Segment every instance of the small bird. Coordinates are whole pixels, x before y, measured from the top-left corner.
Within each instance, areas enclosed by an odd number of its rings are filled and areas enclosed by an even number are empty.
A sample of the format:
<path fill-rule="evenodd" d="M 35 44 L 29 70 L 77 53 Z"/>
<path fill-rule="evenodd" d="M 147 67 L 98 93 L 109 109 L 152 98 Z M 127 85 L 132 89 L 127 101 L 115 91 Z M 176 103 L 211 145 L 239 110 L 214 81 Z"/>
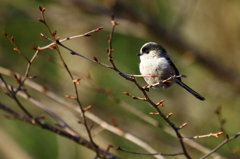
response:
<path fill-rule="evenodd" d="M 148 85 L 152 85 L 158 83 L 160 84 L 153 87 L 154 89 L 159 88 L 165 89 L 171 87 L 175 82 L 197 98 L 203 101 L 205 98 L 196 92 L 181 81 L 181 78 L 173 78 L 166 82 L 161 83 L 161 81 L 165 80 L 169 78 L 174 75 L 177 76 L 179 75 L 179 71 L 171 60 L 165 49 L 160 45 L 155 42 L 148 42 L 141 47 L 140 51 L 141 52 L 136 55 L 140 56 L 140 61 L 141 61 L 139 65 L 140 73 L 143 75 L 155 74 L 157 76 L 155 77 L 144 77 L 144 79 L 147 83 Z"/>

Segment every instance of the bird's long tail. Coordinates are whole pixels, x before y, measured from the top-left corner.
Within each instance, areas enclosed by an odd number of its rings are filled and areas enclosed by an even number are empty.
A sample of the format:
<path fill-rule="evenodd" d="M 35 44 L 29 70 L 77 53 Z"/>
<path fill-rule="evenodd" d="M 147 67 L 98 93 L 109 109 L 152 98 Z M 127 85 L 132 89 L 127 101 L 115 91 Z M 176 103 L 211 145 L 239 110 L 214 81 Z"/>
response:
<path fill-rule="evenodd" d="M 182 82 L 180 80 L 176 79 L 176 83 L 182 87 L 197 98 L 203 101 L 205 100 L 205 98 L 196 92 L 192 89 Z"/>

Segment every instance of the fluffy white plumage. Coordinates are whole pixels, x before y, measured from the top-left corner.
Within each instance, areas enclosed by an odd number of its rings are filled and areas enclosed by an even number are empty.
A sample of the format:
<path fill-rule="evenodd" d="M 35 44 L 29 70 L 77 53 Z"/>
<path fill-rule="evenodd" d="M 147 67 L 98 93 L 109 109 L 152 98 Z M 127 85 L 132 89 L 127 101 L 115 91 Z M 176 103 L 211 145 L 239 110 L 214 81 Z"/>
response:
<path fill-rule="evenodd" d="M 175 72 L 169 65 L 168 61 L 164 58 L 160 57 L 161 58 L 147 58 L 147 59 L 143 56 L 141 56 L 141 62 L 139 65 L 140 72 L 142 75 L 155 74 L 158 76 L 154 77 L 144 77 L 145 81 L 150 85 L 157 83 L 162 80 L 164 80 L 170 77 L 172 72 L 174 75 L 175 73 Z M 174 82 L 174 80 L 173 80 L 169 83 L 165 83 L 161 85 L 158 85 L 152 88 L 160 88 L 164 89 L 170 87 Z"/>
<path fill-rule="evenodd" d="M 150 85 L 158 83 L 163 80 L 169 79 L 168 78 L 172 75 L 179 75 L 179 73 L 177 69 L 171 60 L 169 56 L 164 48 L 158 44 L 154 42 L 148 42 L 141 47 L 140 51 L 141 52 L 136 55 L 139 55 L 141 61 L 139 65 L 140 73 L 143 75 L 156 74 L 156 77 L 144 77 L 145 81 Z M 154 87 L 152 88 L 160 88 L 165 89 L 171 87 L 175 82 L 193 95 L 197 98 L 201 100 L 205 100 L 206 99 L 193 90 L 181 81 L 181 78 L 174 78 L 169 82 L 161 83 L 161 84 Z"/>

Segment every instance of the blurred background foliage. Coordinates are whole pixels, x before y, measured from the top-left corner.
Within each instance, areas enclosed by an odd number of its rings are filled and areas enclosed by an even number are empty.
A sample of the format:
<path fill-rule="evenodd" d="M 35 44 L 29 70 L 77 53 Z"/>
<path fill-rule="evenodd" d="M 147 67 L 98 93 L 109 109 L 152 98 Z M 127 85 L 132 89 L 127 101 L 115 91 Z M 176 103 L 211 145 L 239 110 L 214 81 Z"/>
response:
<path fill-rule="evenodd" d="M 2 0 L 0 6 L 0 29 L 15 37 L 15 42 L 20 50 L 29 58 L 33 55 L 32 46 L 44 46 L 50 42 L 41 37 L 39 33 L 49 34 L 45 26 L 36 20 L 41 17 L 37 5 L 48 8 L 45 13 L 47 22 L 60 38 L 81 34 L 103 25 L 103 30 L 94 34 L 90 37 L 79 38 L 63 43 L 74 50 L 88 57 L 96 56 L 101 62 L 108 63 L 106 50 L 107 46 L 107 38 L 111 28 L 110 13 L 114 13 L 116 19 L 120 24 L 115 31 L 113 39 L 113 57 L 118 68 L 125 73 L 132 74 L 139 74 L 138 65 L 140 59 L 136 55 L 143 44 L 149 41 L 156 41 L 166 48 L 173 61 L 181 73 L 189 76 L 183 81 L 206 98 L 204 102 L 198 100 L 190 94 L 176 85 L 167 90 L 150 90 L 149 94 L 154 101 L 165 100 L 165 107 L 161 108 L 166 115 L 171 112 L 175 114 L 170 118 L 177 125 L 187 122 L 188 126 L 180 131 L 187 136 L 201 135 L 220 131 L 220 123 L 215 111 L 218 106 L 222 106 L 222 116 L 225 120 L 224 129 L 230 137 L 240 130 L 239 118 L 240 108 L 240 99 L 239 94 L 240 90 L 239 75 L 240 66 L 239 62 L 240 56 L 240 0 L 211 0 L 207 1 L 197 0 L 186 0 L 182 1 L 170 0 L 154 0 L 150 1 L 142 0 L 135 1 L 121 0 L 61 0 L 57 1 L 41 0 Z M 111 89 L 111 93 L 117 98 L 147 114 L 154 111 L 146 102 L 134 100 L 126 96 L 121 92 L 128 92 L 136 96 L 142 96 L 139 90 L 130 82 L 125 80 L 109 69 L 75 56 L 70 55 L 68 51 L 60 49 L 69 68 L 76 73 L 76 77 L 83 77 L 79 90 L 82 103 L 86 106 L 93 105 L 91 112 L 110 123 L 111 119 L 115 119 L 122 130 L 129 132 L 143 140 L 162 153 L 178 153 L 181 149 L 177 139 L 170 136 L 160 129 L 150 125 L 109 99 L 106 95 L 96 91 L 96 86 L 106 89 Z M 17 120 L 8 120 L 3 117 L 7 114 L 1 111 L 0 144 L 0 158 L 10 159 L 15 158 L 24 159 L 31 158 L 40 159 L 44 158 L 61 159 L 93 158 L 94 153 L 80 146 L 69 140 L 49 132 Z M 56 51 L 46 50 L 41 52 L 32 67 L 30 74 L 38 77 L 35 81 L 63 97 L 67 94 L 74 95 L 72 83 L 66 71 L 62 66 Z M 2 35 L 0 39 L 0 65 L 23 75 L 27 64 L 21 56 L 13 51 L 13 45 Z M 80 115 L 52 101 L 46 97 L 29 88 L 33 96 L 59 115 L 72 127 L 84 135 L 84 130 L 77 122 Z M 132 150 L 145 151 L 124 139 L 108 131 L 103 131 L 93 137 L 103 149 L 110 144 Z M 235 139 L 221 148 L 217 153 L 228 158 L 240 158 L 240 139 Z M 212 149 L 225 139 L 224 135 L 218 138 L 211 138 L 197 139 L 196 141 L 208 148 Z M 123 158 L 151 159 L 153 156 L 144 156 L 112 151 Z M 46 113 L 24 100 L 23 99 L 22 101 L 35 116 Z M 1 90 L 0 95 L 1 101 L 15 109 L 19 109 Z M 197 158 L 204 154 L 192 148 L 187 147 L 192 157 Z M 152 116 L 161 123 L 166 124 L 157 116 Z M 14 84 L 13 78 L 5 77 L 4 78 Z M 145 82 L 140 77 L 138 81 L 144 86 Z M 87 74 L 91 75 L 90 79 L 84 78 Z"/>

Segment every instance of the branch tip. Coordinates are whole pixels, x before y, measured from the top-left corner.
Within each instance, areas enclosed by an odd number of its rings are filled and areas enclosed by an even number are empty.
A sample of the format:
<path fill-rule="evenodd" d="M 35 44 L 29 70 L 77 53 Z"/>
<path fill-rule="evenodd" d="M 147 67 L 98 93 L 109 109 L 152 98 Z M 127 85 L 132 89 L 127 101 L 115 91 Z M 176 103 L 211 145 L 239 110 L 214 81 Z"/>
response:
<path fill-rule="evenodd" d="M 217 138 L 225 132 L 220 131 L 222 132 L 218 132 L 215 136 Z"/>
<path fill-rule="evenodd" d="M 19 53 L 20 52 L 18 48 L 13 48 L 13 50 Z"/>
<path fill-rule="evenodd" d="M 41 12 L 42 10 L 42 8 L 39 4 L 38 7 Z"/>
<path fill-rule="evenodd" d="M 14 37 L 13 36 L 9 39 L 13 44 L 14 42 Z"/>
<path fill-rule="evenodd" d="M 37 76 L 27 76 L 28 79 L 33 79 L 37 78 Z"/>
<path fill-rule="evenodd" d="M 65 95 L 66 98 L 74 99 L 78 99 L 77 98 L 69 95 Z"/>
<path fill-rule="evenodd" d="M 43 19 L 39 18 L 38 19 L 39 22 L 45 23 L 45 21 Z"/>
<path fill-rule="evenodd" d="M 95 32 L 99 31 L 103 29 L 102 25 L 101 27 L 99 27 L 95 29 L 94 28 L 94 32 Z"/>
<path fill-rule="evenodd" d="M 74 79 L 73 82 L 74 83 L 78 85 L 80 85 L 80 82 L 78 82 L 82 79 L 80 78 L 76 79 Z"/>
<path fill-rule="evenodd" d="M 120 146 L 118 146 L 114 148 L 117 150 L 121 150 Z"/>
<path fill-rule="evenodd" d="M 38 7 L 40 11 L 42 11 L 42 7 L 39 5 Z"/>
<path fill-rule="evenodd" d="M 102 26 L 96 29 L 98 31 L 103 29 L 105 27 Z"/>
<path fill-rule="evenodd" d="M 54 31 L 52 34 L 52 36 L 55 36 L 57 33 L 57 31 Z"/>
<path fill-rule="evenodd" d="M 4 31 L 2 31 L 2 33 L 4 36 L 8 37 L 8 34 Z"/>
<path fill-rule="evenodd" d="M 173 114 L 174 113 L 170 113 L 165 117 L 167 118 L 171 117 Z"/>
<path fill-rule="evenodd" d="M 159 113 L 150 112 L 149 114 L 152 115 L 159 115 Z"/>
<path fill-rule="evenodd" d="M 39 5 L 38 7 L 41 12 L 44 12 L 46 9 L 47 8 L 43 8 Z"/>
<path fill-rule="evenodd" d="M 91 109 L 92 107 L 92 105 L 87 106 L 85 109 L 84 107 L 84 111 L 87 111 Z"/>
<path fill-rule="evenodd" d="M 93 60 L 98 63 L 98 60 L 94 55 Z"/>
<path fill-rule="evenodd" d="M 161 104 L 165 101 L 163 100 L 159 101 L 157 104 L 156 102 L 156 106 L 162 106 L 163 108 L 164 104 Z"/>
<path fill-rule="evenodd" d="M 178 128 L 180 129 L 184 128 L 188 123 L 184 123 Z"/>

